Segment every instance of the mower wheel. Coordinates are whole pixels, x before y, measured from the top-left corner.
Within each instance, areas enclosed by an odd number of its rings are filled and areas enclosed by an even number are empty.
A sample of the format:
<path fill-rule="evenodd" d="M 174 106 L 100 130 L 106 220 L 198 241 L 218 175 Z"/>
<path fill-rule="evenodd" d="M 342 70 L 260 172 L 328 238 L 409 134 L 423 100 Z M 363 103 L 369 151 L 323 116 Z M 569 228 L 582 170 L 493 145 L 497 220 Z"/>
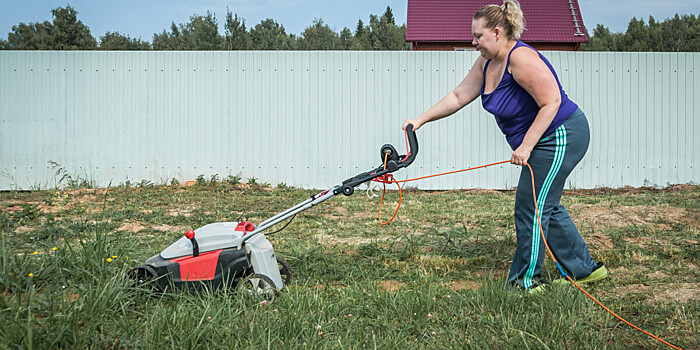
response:
<path fill-rule="evenodd" d="M 149 266 L 145 265 L 141 265 L 136 267 L 129 271 L 129 275 L 136 286 L 143 287 L 147 287 L 153 289 L 157 289 L 157 286 L 155 282 L 157 274 L 155 270 Z"/>
<path fill-rule="evenodd" d="M 238 283 L 236 288 L 238 292 L 245 296 L 251 297 L 256 300 L 264 300 L 269 302 L 273 301 L 277 293 L 274 283 L 269 277 L 261 274 L 256 274 L 254 273 L 242 278 Z"/>
<path fill-rule="evenodd" d="M 279 257 L 276 257 L 277 262 L 279 269 L 281 277 L 285 285 L 289 284 L 291 280 L 292 275 L 291 270 L 287 262 L 283 259 Z"/>

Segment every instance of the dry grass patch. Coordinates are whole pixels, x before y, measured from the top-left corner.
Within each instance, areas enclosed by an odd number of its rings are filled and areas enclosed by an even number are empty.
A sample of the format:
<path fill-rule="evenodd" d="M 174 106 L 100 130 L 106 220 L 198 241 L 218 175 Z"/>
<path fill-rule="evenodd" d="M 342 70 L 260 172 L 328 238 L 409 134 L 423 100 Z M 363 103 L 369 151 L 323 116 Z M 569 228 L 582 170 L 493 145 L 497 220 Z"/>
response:
<path fill-rule="evenodd" d="M 700 289 L 700 283 L 671 283 L 667 284 L 655 284 L 651 285 L 643 284 L 634 284 L 618 287 L 614 289 L 614 294 L 621 298 L 636 294 L 651 295 L 644 300 L 648 303 L 669 303 L 673 302 L 684 303 L 689 303 L 698 300 L 698 292 Z"/>
<path fill-rule="evenodd" d="M 345 237 L 338 237 L 321 233 L 314 235 L 314 239 L 325 246 L 332 247 L 330 246 L 344 245 L 357 246 L 379 241 L 385 241 L 391 239 L 392 237 L 384 235 L 381 235 L 370 237 L 351 236 Z"/>
<path fill-rule="evenodd" d="M 577 224 L 600 228 L 600 227 L 623 228 L 633 225 L 642 226 L 648 226 L 666 230 L 671 228 L 667 223 L 671 222 L 678 223 L 695 227 L 700 227 L 700 223 L 691 219 L 690 211 L 685 208 L 672 207 L 667 205 L 651 206 L 617 206 L 611 207 L 605 204 L 583 204 L 577 203 L 569 206 L 572 217 Z"/>
<path fill-rule="evenodd" d="M 381 289 L 386 292 L 396 293 L 399 289 L 403 289 L 406 287 L 406 283 L 401 282 L 394 280 L 383 280 L 385 281 L 380 281 L 378 284 Z"/>
<path fill-rule="evenodd" d="M 133 221 L 135 222 L 126 222 L 120 225 L 120 227 L 116 230 L 121 231 L 125 231 L 135 233 L 137 233 L 141 231 L 146 229 L 147 227 L 143 225 L 144 224 L 138 221 Z"/>
<path fill-rule="evenodd" d="M 450 282 L 444 284 L 445 286 L 446 287 L 454 291 L 460 291 L 469 289 L 470 290 L 474 291 L 478 289 L 479 289 L 479 283 L 478 283 L 474 281 L 466 280 L 459 280 Z"/>

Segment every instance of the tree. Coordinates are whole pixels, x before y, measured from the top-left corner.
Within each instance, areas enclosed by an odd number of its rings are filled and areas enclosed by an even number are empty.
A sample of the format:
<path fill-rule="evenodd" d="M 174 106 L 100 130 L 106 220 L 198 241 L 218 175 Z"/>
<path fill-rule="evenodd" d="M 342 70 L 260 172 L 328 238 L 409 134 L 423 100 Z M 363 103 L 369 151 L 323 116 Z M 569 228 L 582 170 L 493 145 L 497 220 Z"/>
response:
<path fill-rule="evenodd" d="M 112 50 L 116 51 L 131 50 L 150 50 L 151 48 L 150 43 L 142 41 L 140 39 L 133 39 L 126 35 L 122 34 L 118 32 L 108 32 L 104 36 L 100 37 L 100 44 L 99 48 L 102 50 Z"/>
<path fill-rule="evenodd" d="M 611 33 L 609 29 L 599 23 L 588 43 L 581 46 L 583 50 L 594 51 L 643 51 L 666 52 L 700 52 L 700 18 L 693 15 L 676 15 L 672 18 L 668 18 L 662 22 L 656 21 L 653 17 L 649 17 L 648 25 L 641 19 L 632 18 L 625 33 Z"/>
<path fill-rule="evenodd" d="M 394 23 L 394 18 L 389 6 L 382 17 L 374 15 L 370 15 L 370 28 L 369 39 L 371 46 L 374 50 L 407 50 L 409 47 L 405 40 L 405 26 L 399 27 Z"/>
<path fill-rule="evenodd" d="M 589 42 L 582 45 L 582 50 L 589 51 L 613 51 L 617 50 L 617 41 L 619 41 L 620 34 L 613 34 L 608 28 L 601 24 L 598 24 L 593 32 L 593 36 L 589 36 Z"/>
<path fill-rule="evenodd" d="M 283 26 L 276 22 L 275 20 L 269 18 L 262 21 L 250 30 L 250 34 L 252 43 L 252 48 L 256 50 L 287 50 L 294 49 L 294 36 L 287 35 Z"/>
<path fill-rule="evenodd" d="M 158 33 L 154 34 L 153 39 L 152 45 L 154 50 L 183 50 L 186 46 L 184 41 L 180 37 L 180 31 L 177 25 L 173 22 L 171 22 L 170 34 L 164 30 L 159 35 Z"/>
<path fill-rule="evenodd" d="M 323 19 L 314 19 L 313 24 L 305 29 L 302 33 L 302 35 L 297 41 L 299 50 L 337 50 L 341 49 L 341 45 L 339 37 L 328 25 L 324 24 Z"/>
<path fill-rule="evenodd" d="M 211 12 L 207 11 L 207 16 L 196 15 L 190 16 L 190 22 L 176 26 L 174 22 L 171 25 L 171 32 L 169 33 L 164 30 L 161 34 L 154 34 L 153 45 L 153 50 L 220 50 L 224 48 L 224 39 L 218 33 L 218 24 L 215 17 Z"/>
<path fill-rule="evenodd" d="M 368 26 L 364 25 L 363 20 L 359 19 L 356 27 L 354 37 L 352 41 L 350 49 L 355 50 L 372 50 L 372 46 L 370 42 L 369 34 L 370 30 Z"/>
<path fill-rule="evenodd" d="M 12 27 L 12 32 L 8 34 L 8 39 L 5 47 L 9 49 L 30 50 L 86 50 L 95 49 L 97 45 L 95 38 L 90 33 L 90 29 L 79 20 L 77 18 L 78 11 L 68 5 L 66 8 L 59 7 L 51 11 L 53 18 L 53 22 L 32 23 L 28 24 L 21 23 Z"/>
<path fill-rule="evenodd" d="M 226 47 L 229 50 L 246 50 L 250 49 L 252 45 L 250 35 L 246 30 L 245 21 L 244 19 L 238 17 L 237 14 L 232 14 L 227 7 L 227 12 L 225 25 L 226 33 L 225 37 Z"/>
<path fill-rule="evenodd" d="M 8 34 L 8 41 L 7 48 L 9 49 L 22 50 L 48 50 L 53 49 L 52 42 L 52 33 L 51 35 L 52 23 L 45 21 L 42 23 L 33 23 L 27 24 L 21 23 L 12 27 L 12 32 Z"/>
<path fill-rule="evenodd" d="M 353 37 L 352 33 L 349 28 L 345 27 L 341 32 L 339 36 L 340 49 L 343 50 L 349 50 L 351 47 L 353 43 Z"/>
<path fill-rule="evenodd" d="M 385 21 L 390 24 L 394 24 L 395 26 L 395 19 L 392 11 L 390 7 L 388 5 L 383 16 L 382 16 Z"/>
<path fill-rule="evenodd" d="M 63 50 L 78 50 L 95 49 L 97 45 L 95 38 L 90 33 L 90 29 L 79 20 L 77 18 L 77 11 L 68 5 L 66 8 L 57 8 L 52 10 L 53 20 L 52 37 L 54 44 L 54 49 Z"/>
<path fill-rule="evenodd" d="M 643 19 L 638 20 L 634 16 L 630 21 L 626 32 L 621 41 L 621 48 L 625 51 L 651 51 L 648 44 L 647 35 L 647 29 Z"/>

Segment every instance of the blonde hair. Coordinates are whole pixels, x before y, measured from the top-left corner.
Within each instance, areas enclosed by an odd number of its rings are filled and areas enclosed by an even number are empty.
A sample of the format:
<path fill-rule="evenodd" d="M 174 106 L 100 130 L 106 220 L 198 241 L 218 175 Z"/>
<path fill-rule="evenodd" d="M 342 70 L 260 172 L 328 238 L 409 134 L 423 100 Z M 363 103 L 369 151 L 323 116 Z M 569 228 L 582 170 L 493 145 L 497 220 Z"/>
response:
<path fill-rule="evenodd" d="M 503 28 L 508 38 L 515 40 L 519 39 L 525 27 L 523 13 L 517 0 L 504 0 L 502 6 L 494 5 L 487 5 L 483 7 L 474 15 L 474 19 L 482 18 L 486 20 L 486 25 L 490 30 L 498 26 Z"/>

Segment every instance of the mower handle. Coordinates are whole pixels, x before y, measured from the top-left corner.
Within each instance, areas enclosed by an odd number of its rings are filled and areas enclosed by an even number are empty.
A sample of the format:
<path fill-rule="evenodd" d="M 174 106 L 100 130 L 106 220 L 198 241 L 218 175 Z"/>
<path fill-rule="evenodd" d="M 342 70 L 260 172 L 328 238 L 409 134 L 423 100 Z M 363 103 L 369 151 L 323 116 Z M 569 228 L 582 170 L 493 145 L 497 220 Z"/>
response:
<path fill-rule="evenodd" d="M 407 167 L 409 165 L 413 162 L 419 150 L 416 135 L 412 124 L 408 124 L 405 130 L 407 137 L 409 145 L 408 155 L 405 159 L 401 161 L 399 168 Z"/>
<path fill-rule="evenodd" d="M 383 146 L 380 150 L 382 160 L 382 164 L 377 168 L 357 175 L 342 182 L 342 184 L 332 189 L 334 195 L 342 193 L 348 196 L 352 195 L 355 187 L 363 183 L 393 172 L 401 168 L 407 167 L 414 161 L 418 151 L 418 142 L 412 125 L 409 124 L 405 130 L 406 137 L 409 145 L 408 155 L 398 155 L 393 146 L 388 144 Z"/>

